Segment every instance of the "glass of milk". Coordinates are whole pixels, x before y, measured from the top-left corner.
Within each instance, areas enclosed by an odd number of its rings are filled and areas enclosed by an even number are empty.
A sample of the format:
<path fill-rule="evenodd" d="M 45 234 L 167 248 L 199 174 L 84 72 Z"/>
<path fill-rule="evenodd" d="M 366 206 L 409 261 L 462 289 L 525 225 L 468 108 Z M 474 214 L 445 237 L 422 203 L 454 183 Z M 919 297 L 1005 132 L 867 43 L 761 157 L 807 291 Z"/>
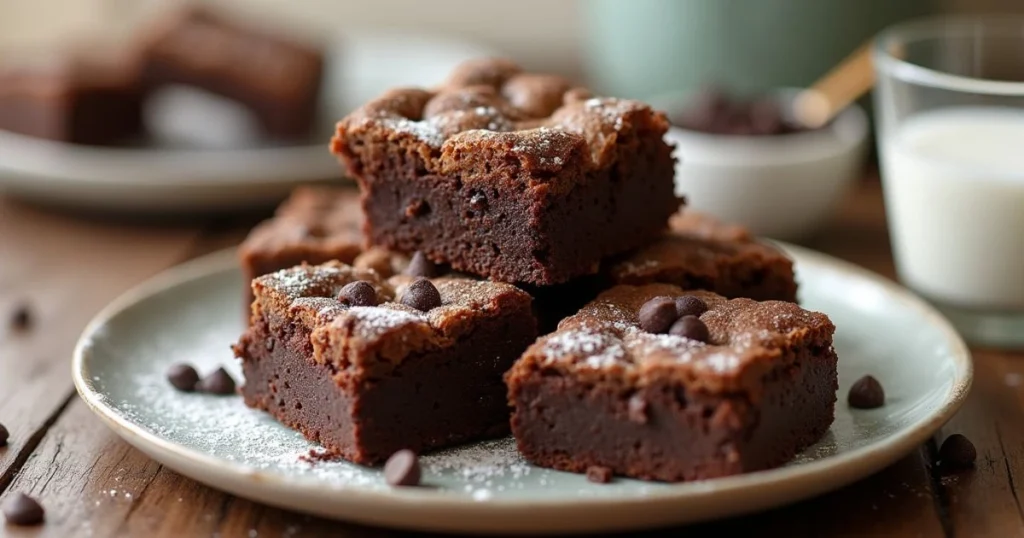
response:
<path fill-rule="evenodd" d="M 889 230 L 898 275 L 903 283 L 938 306 L 973 344 L 1024 349 L 1024 17 L 1003 16 L 986 18 L 949 17 L 912 21 L 883 31 L 875 42 L 874 61 L 877 77 L 874 95 L 882 178 Z"/>

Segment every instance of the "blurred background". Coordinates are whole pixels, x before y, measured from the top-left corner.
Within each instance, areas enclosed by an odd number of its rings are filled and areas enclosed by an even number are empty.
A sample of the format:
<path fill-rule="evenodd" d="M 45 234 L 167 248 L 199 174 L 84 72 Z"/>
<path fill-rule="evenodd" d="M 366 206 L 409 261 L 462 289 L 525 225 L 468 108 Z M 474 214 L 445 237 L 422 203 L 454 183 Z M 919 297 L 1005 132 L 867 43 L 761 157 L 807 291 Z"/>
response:
<path fill-rule="evenodd" d="M 1017 0 L 521 0 L 209 0 L 211 4 L 220 4 L 265 16 L 326 36 L 338 32 L 380 30 L 436 34 L 473 40 L 506 53 L 533 68 L 581 75 L 589 66 L 592 76 L 611 91 L 622 89 L 641 96 L 672 90 L 685 90 L 707 73 L 744 87 L 807 84 L 865 38 L 886 25 L 913 15 L 937 12 L 1024 12 L 1024 3 Z M 0 49 L 45 43 L 71 34 L 115 26 L 154 4 L 167 3 L 144 0 L 0 0 Z M 668 66 L 664 73 L 657 73 L 651 66 Z M 642 75 L 645 80 L 624 80 Z"/>
<path fill-rule="evenodd" d="M 193 33 L 181 33 L 170 58 L 197 76 L 208 77 L 212 60 L 230 88 L 226 99 L 211 100 L 207 91 L 199 99 L 155 98 L 144 86 L 145 132 L 138 138 L 98 148 L 59 130 L 46 142 L 22 121 L 21 131 L 0 121 L 0 190 L 49 203 L 141 212 L 225 210 L 280 201 L 297 183 L 337 179 L 342 173 L 325 146 L 336 120 L 389 87 L 439 83 L 457 61 L 484 53 L 510 57 L 528 70 L 562 74 L 602 94 L 645 100 L 667 113 L 674 126 L 669 135 L 685 165 L 676 170 L 677 187 L 691 207 L 746 226 L 759 235 L 796 241 L 818 230 L 851 183 L 874 176 L 875 158 L 870 95 L 865 95 L 825 128 L 795 136 L 751 136 L 789 133 L 781 120 L 796 90 L 809 87 L 883 28 L 908 19 L 937 14 L 1024 12 L 1020 0 L 210 0 L 204 3 L 316 45 L 316 55 L 323 54 L 323 77 L 307 100 L 316 110 L 298 136 L 272 138 L 253 126 L 251 110 L 233 105 L 263 106 L 263 121 L 293 117 L 304 103 L 265 101 L 260 89 L 279 82 L 249 41 L 234 41 L 241 56 L 217 55 Z M 171 0 L 0 0 L 0 69 L 26 51 L 101 37 L 128 42 L 178 1 Z M 218 93 L 217 82 L 192 87 Z M 284 51 L 284 64 L 304 61 Z M 6 118 L 25 118 L 14 105 Z M 43 110 L 58 110 L 29 96 Z M 222 39 L 232 39 L 234 30 L 223 29 Z M 713 95 L 693 104 L 713 86 Z M 111 114 L 93 113 L 103 123 Z"/>

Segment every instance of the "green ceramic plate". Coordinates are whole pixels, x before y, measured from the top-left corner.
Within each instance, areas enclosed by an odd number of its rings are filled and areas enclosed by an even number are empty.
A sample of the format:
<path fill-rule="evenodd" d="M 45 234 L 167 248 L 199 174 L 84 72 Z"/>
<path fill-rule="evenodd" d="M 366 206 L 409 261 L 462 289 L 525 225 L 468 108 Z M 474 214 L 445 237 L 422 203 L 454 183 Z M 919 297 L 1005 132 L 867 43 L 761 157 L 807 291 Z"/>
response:
<path fill-rule="evenodd" d="M 972 368 L 968 350 L 949 324 L 922 301 L 886 279 L 817 253 L 785 245 L 796 262 L 803 306 L 827 313 L 838 327 L 835 343 L 840 360 L 840 396 L 835 423 L 823 439 L 782 468 L 735 477 L 673 485 L 620 479 L 606 485 L 590 484 L 583 476 L 535 468 L 519 458 L 511 438 L 471 445 L 423 457 L 426 488 L 388 488 L 377 470 L 339 462 L 310 463 L 301 457 L 316 447 L 264 414 L 245 407 L 239 398 L 177 393 L 164 381 L 163 372 L 174 361 L 197 363 L 202 374 L 224 364 L 238 377 L 239 371 L 229 348 L 242 331 L 242 279 L 233 252 L 218 253 L 172 269 L 128 293 L 107 308 L 86 328 L 74 356 L 74 380 L 83 399 L 120 436 L 166 466 L 213 487 L 268 504 L 361 523 L 422 530 L 486 533 L 540 533 L 622 530 L 689 522 L 743 513 L 788 503 L 840 487 L 894 462 L 927 439 L 956 411 L 970 388 Z M 877 410 L 850 410 L 844 402 L 849 384 L 868 372 L 882 380 L 888 395 L 887 405 Z"/>

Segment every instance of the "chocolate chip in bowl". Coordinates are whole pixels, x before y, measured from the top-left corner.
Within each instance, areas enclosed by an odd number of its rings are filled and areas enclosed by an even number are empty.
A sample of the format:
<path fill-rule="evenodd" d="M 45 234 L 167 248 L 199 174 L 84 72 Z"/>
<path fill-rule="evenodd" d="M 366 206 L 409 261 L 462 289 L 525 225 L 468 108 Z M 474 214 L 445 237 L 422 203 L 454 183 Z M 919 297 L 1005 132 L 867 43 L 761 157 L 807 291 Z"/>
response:
<path fill-rule="evenodd" d="M 866 156 L 869 125 L 867 116 L 859 106 L 852 105 L 819 129 L 806 129 L 792 118 L 793 101 L 802 93 L 799 89 L 785 88 L 763 93 L 742 95 L 708 86 L 694 94 L 677 94 L 651 99 L 653 105 L 666 113 L 672 124 L 664 138 L 675 146 L 674 154 L 677 159 L 675 179 L 677 194 L 686 196 L 687 208 L 746 227 L 753 235 L 788 241 L 801 241 L 815 233 L 832 213 L 832 208 L 852 182 L 860 176 Z"/>
<path fill-rule="evenodd" d="M 803 132 L 811 130 L 793 119 L 782 102 L 773 96 L 742 96 L 731 94 L 716 86 L 709 86 L 696 93 L 682 109 L 668 111 L 669 119 L 673 125 L 687 129 L 712 134 L 755 136 L 783 135 Z"/>

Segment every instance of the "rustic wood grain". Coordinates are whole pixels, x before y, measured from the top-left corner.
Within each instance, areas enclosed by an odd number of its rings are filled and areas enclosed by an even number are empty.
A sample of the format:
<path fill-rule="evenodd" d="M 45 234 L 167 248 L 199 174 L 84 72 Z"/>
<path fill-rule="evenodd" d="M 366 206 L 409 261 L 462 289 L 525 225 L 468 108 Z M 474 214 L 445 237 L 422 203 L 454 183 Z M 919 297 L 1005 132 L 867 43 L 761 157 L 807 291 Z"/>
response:
<path fill-rule="evenodd" d="M 122 225 L 92 223 L 60 216 L 0 199 L 0 320 L 0 420 L 11 432 L 11 446 L 0 450 L 0 492 L 10 482 L 12 474 L 24 461 L 48 426 L 73 394 L 69 365 L 72 349 L 85 324 L 98 310 L 129 287 L 180 259 L 200 232 L 196 229 L 146 229 Z M 10 314 L 20 304 L 28 305 L 33 321 L 29 330 L 14 331 L 8 323 Z"/>
<path fill-rule="evenodd" d="M 938 441 L 953 433 L 962 433 L 973 441 L 978 450 L 978 460 L 974 470 L 954 470 L 938 467 L 936 472 L 942 495 L 949 504 L 950 517 L 956 536 L 1024 536 L 1024 511 L 1020 497 L 1024 492 L 1024 400 L 1024 355 L 975 350 L 974 354 L 975 364 L 975 378 L 973 390 L 964 407 L 942 430 Z"/>

